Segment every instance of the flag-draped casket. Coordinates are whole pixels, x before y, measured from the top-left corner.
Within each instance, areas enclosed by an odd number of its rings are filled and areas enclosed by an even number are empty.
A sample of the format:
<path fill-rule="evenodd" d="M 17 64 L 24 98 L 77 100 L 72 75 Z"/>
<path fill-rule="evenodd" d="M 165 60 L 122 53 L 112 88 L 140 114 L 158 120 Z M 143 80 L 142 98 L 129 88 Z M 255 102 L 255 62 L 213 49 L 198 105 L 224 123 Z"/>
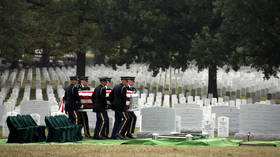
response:
<path fill-rule="evenodd" d="M 94 105 L 91 99 L 92 99 L 92 94 L 95 92 L 92 90 L 88 90 L 90 91 L 78 91 L 80 98 L 82 106 L 80 107 L 83 109 L 89 109 L 93 108 Z M 132 91 L 127 91 L 127 95 L 126 108 L 127 110 L 131 109 L 135 109 L 137 105 L 138 99 L 138 95 Z M 64 99 L 63 97 L 59 106 L 59 111 L 64 113 L 65 112 L 64 109 L 65 104 L 64 103 Z M 106 90 L 106 100 L 108 105 L 110 105 L 110 101 L 107 99 L 109 99 L 109 95 L 111 91 L 112 90 Z"/>

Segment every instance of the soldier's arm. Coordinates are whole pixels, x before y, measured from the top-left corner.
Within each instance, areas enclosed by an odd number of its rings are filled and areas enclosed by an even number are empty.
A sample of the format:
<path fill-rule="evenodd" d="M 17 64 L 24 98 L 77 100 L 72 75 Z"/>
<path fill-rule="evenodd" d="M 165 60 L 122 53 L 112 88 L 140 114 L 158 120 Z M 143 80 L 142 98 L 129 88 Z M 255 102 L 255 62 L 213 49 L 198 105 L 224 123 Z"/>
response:
<path fill-rule="evenodd" d="M 121 90 L 121 99 L 123 104 L 126 105 L 126 97 L 127 99 L 126 92 L 127 94 L 127 89 L 124 85 Z"/>
<path fill-rule="evenodd" d="M 114 89 L 112 90 L 111 91 L 109 95 L 109 100 L 112 106 L 114 98 Z"/>
<path fill-rule="evenodd" d="M 106 88 L 104 87 L 103 86 L 100 90 L 100 97 L 101 97 L 104 104 L 106 104 Z"/>
<path fill-rule="evenodd" d="M 78 92 L 78 87 L 76 87 L 74 86 L 72 90 L 74 98 L 74 99 L 76 102 L 80 102 L 80 98 Z"/>

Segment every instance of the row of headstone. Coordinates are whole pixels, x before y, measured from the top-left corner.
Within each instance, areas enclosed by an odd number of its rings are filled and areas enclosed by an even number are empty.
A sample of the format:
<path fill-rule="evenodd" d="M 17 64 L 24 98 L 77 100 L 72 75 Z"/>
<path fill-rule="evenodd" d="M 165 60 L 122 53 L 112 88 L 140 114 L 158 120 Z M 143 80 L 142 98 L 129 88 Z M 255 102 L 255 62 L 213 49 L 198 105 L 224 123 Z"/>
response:
<path fill-rule="evenodd" d="M 54 69 L 52 68 L 54 67 L 50 67 L 49 69 L 50 77 L 55 85 L 57 85 L 59 83 L 59 79 Z"/>
<path fill-rule="evenodd" d="M 0 105 L 2 105 L 7 96 L 10 89 L 11 88 L 9 84 L 5 85 L 2 89 L 1 87 L 0 98 Z"/>
<path fill-rule="evenodd" d="M 66 74 L 61 68 L 57 67 L 56 66 L 55 70 L 59 77 L 59 78 L 62 82 L 63 83 L 69 80 L 68 76 Z"/>
<path fill-rule="evenodd" d="M 32 73 L 32 69 L 30 68 L 29 67 L 27 75 L 27 79 L 26 79 L 28 83 L 31 83 L 32 81 L 33 74 Z"/>
<path fill-rule="evenodd" d="M 1 81 L 0 79 L 1 83 L 0 81 L 0 87 L 2 87 L 4 85 L 8 78 L 9 74 L 9 70 L 5 70 L 1 75 Z"/>
<path fill-rule="evenodd" d="M 30 97 L 31 87 L 30 83 L 26 83 L 25 86 L 23 97 L 23 100 L 30 100 Z"/>
<path fill-rule="evenodd" d="M 41 73 L 39 68 L 36 68 L 36 82 L 41 81 Z"/>

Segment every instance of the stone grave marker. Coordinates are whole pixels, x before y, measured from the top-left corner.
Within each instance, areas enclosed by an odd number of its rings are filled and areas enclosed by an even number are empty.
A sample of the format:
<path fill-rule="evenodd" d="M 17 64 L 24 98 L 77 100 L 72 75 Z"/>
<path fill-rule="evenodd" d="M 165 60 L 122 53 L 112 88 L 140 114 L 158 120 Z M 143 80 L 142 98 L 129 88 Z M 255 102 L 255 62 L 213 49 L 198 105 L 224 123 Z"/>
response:
<path fill-rule="evenodd" d="M 211 105 L 213 106 L 217 106 L 217 98 L 212 98 L 211 101 Z"/>
<path fill-rule="evenodd" d="M 241 101 L 241 99 L 236 99 L 236 106 L 239 110 L 240 109 Z"/>
<path fill-rule="evenodd" d="M 89 126 L 90 129 L 95 129 L 96 121 L 97 121 L 96 117 L 96 113 L 94 112 L 87 112 L 88 116 Z"/>
<path fill-rule="evenodd" d="M 183 103 L 186 103 L 186 97 L 180 97 L 179 102 L 180 100 L 181 105 Z"/>
<path fill-rule="evenodd" d="M 177 116 L 176 114 L 176 131 L 177 133 L 181 133 L 181 116 Z"/>
<path fill-rule="evenodd" d="M 234 100 L 230 100 L 229 102 L 229 106 L 234 107 L 235 107 L 235 101 Z"/>
<path fill-rule="evenodd" d="M 168 95 L 164 95 L 163 106 L 164 107 L 165 107 L 169 108 L 170 106 L 170 96 Z"/>
<path fill-rule="evenodd" d="M 188 96 L 187 99 L 188 97 L 188 101 L 187 102 L 191 104 L 194 103 L 193 100 L 193 96 Z"/>
<path fill-rule="evenodd" d="M 242 104 L 247 104 L 247 100 L 245 99 L 241 99 L 241 104 L 244 105 Z"/>
<path fill-rule="evenodd" d="M 195 96 L 195 103 L 198 103 L 199 99 L 200 101 L 200 96 Z"/>
<path fill-rule="evenodd" d="M 142 117 L 141 122 L 140 132 L 165 134 L 169 134 L 176 131 L 176 123 L 175 110 L 170 108 L 154 107 L 151 107 L 147 108 L 143 108 L 141 109 L 141 113 Z"/>
<path fill-rule="evenodd" d="M 37 113 L 34 113 L 30 114 L 31 116 L 37 124 L 37 125 L 41 125 L 40 120 L 41 118 L 39 114 Z"/>
<path fill-rule="evenodd" d="M 49 114 L 49 103 L 48 101 L 36 100 L 32 100 L 28 101 L 24 100 L 25 101 L 22 101 L 20 105 L 21 109 L 20 108 L 21 114 L 27 114 L 38 113 L 40 116 L 41 117 L 40 122 L 41 125 L 45 125 L 45 116 L 48 116 Z"/>
<path fill-rule="evenodd" d="M 181 117 L 181 131 L 186 132 L 190 131 L 193 132 L 200 132 L 201 130 L 202 121 L 203 117 L 203 112 L 199 105 L 195 104 L 177 104 L 174 106 L 175 112 L 176 110 L 176 115 Z"/>
<path fill-rule="evenodd" d="M 210 99 L 205 99 L 205 106 L 210 106 Z"/>
<path fill-rule="evenodd" d="M 231 133 L 235 133 L 239 131 L 239 120 L 240 110 L 235 107 L 225 106 L 214 106 L 216 107 L 212 107 L 212 113 L 216 113 L 216 117 L 219 117 L 224 116 L 229 118 L 229 132 Z M 217 125 L 217 120 L 216 123 Z M 217 128 L 216 126 L 215 128 Z"/>
<path fill-rule="evenodd" d="M 218 137 L 228 137 L 229 135 L 229 118 L 224 116 L 220 116 L 222 117 L 218 117 L 218 129 L 217 127 L 218 133 Z"/>
<path fill-rule="evenodd" d="M 242 105 L 240 109 L 240 129 L 239 133 L 235 134 L 235 138 L 240 139 L 246 139 L 247 137 L 248 132 L 250 132 L 252 136 L 251 138 L 255 140 L 279 140 L 280 138 L 280 109 L 280 105 L 273 104 L 269 105 L 270 104 L 249 104 L 245 105 Z"/>
<path fill-rule="evenodd" d="M 1 121 L 0 125 L 2 126 L 2 122 L 4 119 L 3 120 L 4 117 L 3 116 L 7 114 L 7 111 L 5 106 L 4 105 L 0 105 L 0 123 Z"/>
<path fill-rule="evenodd" d="M 202 130 L 203 134 L 204 132 L 208 134 L 209 138 L 214 138 L 214 134 L 215 126 L 214 121 L 210 120 L 204 120 L 202 123 Z"/>

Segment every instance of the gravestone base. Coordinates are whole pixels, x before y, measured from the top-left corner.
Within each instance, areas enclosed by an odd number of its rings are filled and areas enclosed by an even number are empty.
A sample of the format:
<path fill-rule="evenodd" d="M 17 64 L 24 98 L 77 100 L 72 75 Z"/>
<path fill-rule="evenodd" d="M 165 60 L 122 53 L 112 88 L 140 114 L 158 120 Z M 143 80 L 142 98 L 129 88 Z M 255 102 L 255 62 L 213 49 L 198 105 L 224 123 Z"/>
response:
<path fill-rule="evenodd" d="M 135 134 L 137 134 L 137 138 L 152 138 L 152 134 L 154 133 L 158 133 L 160 135 L 171 135 L 169 136 L 174 135 L 172 133 L 168 132 L 146 132 L 144 131 L 140 132 L 140 131 Z"/>
<path fill-rule="evenodd" d="M 280 134 L 251 134 L 250 139 L 251 140 L 263 140 L 267 141 L 280 140 Z M 234 137 L 235 139 L 248 140 L 248 135 L 245 133 L 236 133 Z"/>

